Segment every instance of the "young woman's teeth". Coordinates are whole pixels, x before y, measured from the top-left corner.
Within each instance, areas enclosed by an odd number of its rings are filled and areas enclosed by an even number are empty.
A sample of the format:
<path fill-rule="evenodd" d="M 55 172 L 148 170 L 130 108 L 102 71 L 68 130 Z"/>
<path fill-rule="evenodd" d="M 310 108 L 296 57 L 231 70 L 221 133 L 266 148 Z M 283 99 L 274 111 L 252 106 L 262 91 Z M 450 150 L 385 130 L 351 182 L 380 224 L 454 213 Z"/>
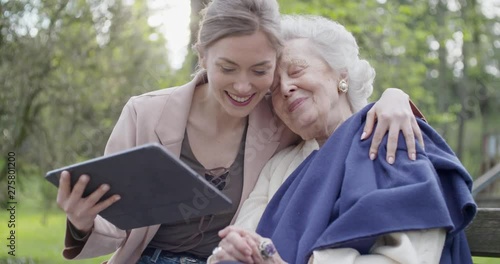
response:
<path fill-rule="evenodd" d="M 240 97 L 233 95 L 229 93 L 228 93 L 230 97 L 234 100 L 238 102 L 243 103 L 247 101 L 251 98 L 251 96 L 245 97 Z"/>

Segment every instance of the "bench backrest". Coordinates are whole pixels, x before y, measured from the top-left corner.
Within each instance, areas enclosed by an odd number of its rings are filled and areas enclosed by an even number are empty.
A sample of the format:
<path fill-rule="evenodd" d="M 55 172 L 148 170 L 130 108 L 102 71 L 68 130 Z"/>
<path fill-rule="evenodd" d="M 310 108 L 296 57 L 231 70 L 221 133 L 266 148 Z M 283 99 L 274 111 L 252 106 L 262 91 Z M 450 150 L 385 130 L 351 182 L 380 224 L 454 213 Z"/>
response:
<path fill-rule="evenodd" d="M 471 225 L 466 230 L 467 238 L 471 252 L 473 256 L 500 257 L 500 208 L 479 208 L 476 216 Z"/>

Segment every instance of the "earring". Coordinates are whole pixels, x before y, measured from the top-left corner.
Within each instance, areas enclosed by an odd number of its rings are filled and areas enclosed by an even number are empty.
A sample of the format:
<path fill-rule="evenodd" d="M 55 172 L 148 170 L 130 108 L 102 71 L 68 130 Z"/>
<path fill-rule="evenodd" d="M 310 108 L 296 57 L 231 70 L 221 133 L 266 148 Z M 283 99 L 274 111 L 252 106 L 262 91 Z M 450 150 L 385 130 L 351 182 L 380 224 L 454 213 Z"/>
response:
<path fill-rule="evenodd" d="M 338 90 L 344 93 L 347 93 L 348 89 L 348 85 L 346 81 L 345 80 L 341 80 L 339 83 L 338 88 Z"/>

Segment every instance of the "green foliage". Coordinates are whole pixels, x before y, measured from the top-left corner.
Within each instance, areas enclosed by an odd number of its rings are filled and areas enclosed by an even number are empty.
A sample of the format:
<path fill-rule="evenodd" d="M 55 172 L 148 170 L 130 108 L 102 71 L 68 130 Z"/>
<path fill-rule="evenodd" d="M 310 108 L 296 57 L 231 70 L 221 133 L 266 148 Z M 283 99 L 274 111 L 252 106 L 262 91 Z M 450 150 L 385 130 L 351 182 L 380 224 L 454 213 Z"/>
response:
<path fill-rule="evenodd" d="M 17 153 L 19 168 L 19 182 L 25 181 L 25 175 L 44 175 L 47 170 L 102 155 L 103 148 L 124 104 L 131 96 L 177 84 L 188 79 L 188 73 L 178 72 L 173 82 L 169 77 L 172 73 L 168 64 L 164 38 L 152 42 L 148 37 L 158 31 L 147 24 L 149 10 L 144 1 L 137 1 L 131 6 L 125 5 L 120 1 L 61 1 L 57 0 L 37 1 L 0 1 L 0 12 L 0 42 L 0 153 L 5 154 L 11 150 Z M 5 181 L 5 166 L 0 166 L 0 183 Z M 54 196 L 54 190 L 44 190 L 51 201 Z M 28 23 L 25 17 L 31 17 L 32 21 Z M 0 203 L 3 207 L 2 197 L 0 193 Z M 24 172 L 29 168 L 29 173 Z"/>
<path fill-rule="evenodd" d="M 22 191 L 19 199 L 24 203 L 18 218 L 21 224 L 20 255 L 26 259 L 16 258 L 21 263 L 30 263 L 30 256 L 37 263 L 56 263 L 60 258 L 64 220 L 62 213 L 54 213 L 56 189 L 43 179 L 45 172 L 51 169 L 101 155 L 107 139 L 125 103 L 131 96 L 157 89 L 183 84 L 188 80 L 192 69 L 193 54 L 189 55 L 183 68 L 174 72 L 168 66 L 164 39 L 150 40 L 149 36 L 159 32 L 147 24 L 149 13 L 146 1 L 132 1 L 133 5 L 124 5 L 123 1 L 77 0 L 72 1 L 54 0 L 0 0 L 0 156 L 0 186 L 5 186 L 5 168 L 4 155 L 10 151 L 16 152 L 17 172 L 17 184 Z M 460 151 L 461 159 L 473 176 L 482 174 L 484 134 L 500 134 L 497 114 L 500 109 L 500 78 L 498 72 L 500 57 L 500 35 L 498 31 L 498 17 L 489 18 L 482 14 L 479 0 L 460 0 L 457 9 L 451 9 L 444 5 L 445 1 L 399 1 L 279 0 L 282 13 L 321 15 L 338 21 L 354 34 L 360 47 L 361 56 L 370 61 L 377 71 L 373 100 L 387 87 L 399 87 L 406 91 L 423 112 L 431 125 L 438 129 L 455 151 Z M 5 205 L 5 192 L 0 191 L 0 207 Z M 476 263 L 495 263 L 477 257 Z M 4 255 L 0 255 L 0 263 L 6 262 Z M 497 69 L 496 75 L 486 68 Z"/>
<path fill-rule="evenodd" d="M 188 80 L 192 67 L 189 63 L 175 73 L 170 70 L 167 62 L 164 38 L 153 42 L 148 37 L 158 31 L 147 24 L 149 11 L 144 1 L 134 1 L 132 5 L 125 5 L 120 1 L 65 1 L 57 0 L 37 1 L 23 0 L 19 1 L 5 0 L 0 2 L 0 147 L 1 154 L 15 150 L 22 159 L 23 167 L 34 165 L 40 174 L 49 169 L 100 155 L 110 132 L 126 100 L 131 96 L 152 90 L 181 84 Z M 451 10 L 438 1 L 383 1 L 295 0 L 281 1 L 281 12 L 286 13 L 301 13 L 321 15 L 338 21 L 354 34 L 359 43 L 362 57 L 368 59 L 377 70 L 373 99 L 377 99 L 386 87 L 399 87 L 406 91 L 425 114 L 427 118 L 449 141 L 456 150 L 466 140 L 455 137 L 460 127 L 457 122 L 475 119 L 490 120 L 499 108 L 500 92 L 497 88 L 500 77 L 486 72 L 485 68 L 497 64 L 500 58 L 498 44 L 500 38 L 495 29 L 495 18 L 485 18 L 475 0 L 464 0 L 458 10 Z M 498 130 L 488 122 L 482 122 L 482 134 Z M 463 42 L 461 56 L 457 56 L 445 45 L 455 45 L 460 50 L 459 42 Z M 473 155 L 458 153 L 464 156 L 478 157 L 477 153 Z M 481 163 L 476 161 L 468 161 L 471 165 Z M 6 173 L 0 173 L 1 183 Z M 456 71 L 461 62 L 462 70 Z"/>
<path fill-rule="evenodd" d="M 446 1 L 355 1 L 327 0 L 280 0 L 282 14 L 312 14 L 325 16 L 341 23 L 355 36 L 360 47 L 361 57 L 365 58 L 373 65 L 377 72 L 373 100 L 379 97 L 384 88 L 399 87 L 405 91 L 423 112 L 428 120 L 450 143 L 474 177 L 481 174 L 482 140 L 484 133 L 500 133 L 500 128 L 490 122 L 477 122 L 495 116 L 500 106 L 498 83 L 500 76 L 487 73 L 486 68 L 495 65 L 498 72 L 500 34 L 492 29 L 498 24 L 498 17 L 489 20 L 482 14 L 479 1 L 471 0 L 457 1 L 458 8 L 454 9 L 445 5 Z M 480 125 L 468 130 L 468 123 Z M 497 46 L 492 45 L 496 39 Z M 461 127 L 460 122 L 466 123 Z"/>

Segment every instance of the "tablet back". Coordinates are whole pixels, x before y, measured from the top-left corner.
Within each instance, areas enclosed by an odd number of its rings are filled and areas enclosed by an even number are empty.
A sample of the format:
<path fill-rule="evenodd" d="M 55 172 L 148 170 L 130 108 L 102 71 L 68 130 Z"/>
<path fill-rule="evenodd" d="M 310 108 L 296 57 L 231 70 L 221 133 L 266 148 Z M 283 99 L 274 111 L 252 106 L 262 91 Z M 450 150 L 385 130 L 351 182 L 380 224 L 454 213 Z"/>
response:
<path fill-rule="evenodd" d="M 115 194 L 119 194 L 122 198 L 117 202 L 98 214 L 119 228 L 124 230 L 164 223 L 171 223 L 196 217 L 218 213 L 231 208 L 232 201 L 211 184 L 159 144 L 152 143 L 133 148 L 125 151 L 76 164 L 48 172 L 45 178 L 58 187 L 60 174 L 64 169 L 71 173 L 71 186 L 74 186 L 80 175 L 85 174 L 91 176 L 84 193 L 84 197 L 92 193 L 102 184 L 107 183 L 111 187 L 101 200 L 105 199 Z"/>

